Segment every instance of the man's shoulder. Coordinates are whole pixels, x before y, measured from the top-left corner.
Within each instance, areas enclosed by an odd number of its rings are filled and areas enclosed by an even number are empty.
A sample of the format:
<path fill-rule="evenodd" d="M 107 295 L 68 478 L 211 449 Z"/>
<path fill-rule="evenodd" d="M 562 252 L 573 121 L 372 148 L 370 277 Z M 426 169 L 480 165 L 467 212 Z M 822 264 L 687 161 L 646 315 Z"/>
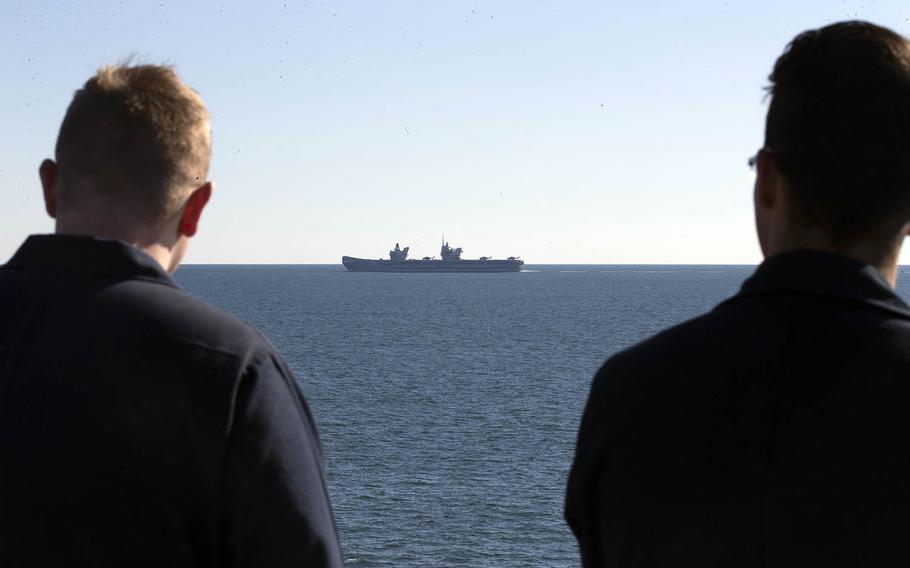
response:
<path fill-rule="evenodd" d="M 608 374 L 615 380 L 624 375 L 646 376 L 650 375 L 679 376 L 694 371 L 711 373 L 749 367 L 759 359 L 781 358 L 783 350 L 798 347 L 800 353 L 828 352 L 827 361 L 836 359 L 835 354 L 874 355 L 879 359 L 905 358 L 910 346 L 910 319 L 867 303 L 835 301 L 824 298 L 807 298 L 783 295 L 754 297 L 734 296 L 706 313 L 666 329 L 613 355 L 600 370 L 598 377 Z"/>
<path fill-rule="evenodd" d="M 265 354 L 271 351 L 271 346 L 257 329 L 233 314 L 197 298 L 180 288 L 138 280 L 129 280 L 106 290 L 97 298 L 103 309 L 114 317 L 121 317 L 135 320 L 137 324 L 144 326 L 146 333 L 157 337 L 194 345 L 201 348 L 237 355 Z"/>
<path fill-rule="evenodd" d="M 732 332 L 730 318 L 716 308 L 711 311 L 672 326 L 621 350 L 608 359 L 604 367 L 615 372 L 633 368 L 668 363 L 670 359 L 685 357 L 698 357 L 707 352 L 714 352 L 718 340 Z M 740 327 L 734 322 L 732 327 Z"/>
<path fill-rule="evenodd" d="M 625 383 L 625 377 L 632 378 L 637 382 L 649 378 L 663 382 L 674 381 L 683 376 L 691 377 L 696 374 L 711 374 L 727 368 L 744 358 L 749 358 L 760 345 L 769 345 L 762 338 L 778 325 L 774 320 L 779 317 L 779 310 L 773 308 L 769 310 L 763 301 L 758 303 L 731 301 L 727 300 L 710 311 L 665 329 L 614 354 L 607 360 L 598 372 L 595 380 L 603 381 L 608 374 L 613 385 Z"/>
<path fill-rule="evenodd" d="M 0 312 L 5 312 L 7 325 L 51 317 L 56 326 L 77 329 L 83 337 L 101 341 L 115 336 L 123 346 L 137 346 L 143 344 L 149 349 L 177 343 L 232 355 L 247 359 L 254 356 L 269 357 L 274 351 L 267 340 L 252 326 L 233 314 L 194 296 L 157 271 L 151 274 L 113 274 L 85 269 L 62 269 L 55 267 L 22 267 L 5 265 L 0 268 Z"/>

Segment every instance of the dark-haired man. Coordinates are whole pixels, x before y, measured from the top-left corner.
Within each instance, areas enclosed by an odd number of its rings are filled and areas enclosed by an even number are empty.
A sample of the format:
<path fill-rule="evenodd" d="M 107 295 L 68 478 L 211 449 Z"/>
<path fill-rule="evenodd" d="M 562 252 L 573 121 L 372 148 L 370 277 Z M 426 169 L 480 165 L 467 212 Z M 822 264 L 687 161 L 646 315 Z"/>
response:
<path fill-rule="evenodd" d="M 56 235 L 30 236 L 0 272 L 0 566 L 339 567 L 342 561 L 322 471 L 321 449 L 311 414 L 294 378 L 281 358 L 252 327 L 187 295 L 169 276 L 179 263 L 213 190 L 207 177 L 211 145 L 208 113 L 201 99 L 166 66 L 105 66 L 76 93 L 62 124 L 56 146 L 56 162 L 47 159 L 39 168 L 47 212 L 56 220 Z"/>
<path fill-rule="evenodd" d="M 899 250 L 910 225 L 910 48 L 905 37 L 865 22 L 844 22 L 799 34 L 773 67 L 764 145 L 756 157 L 757 175 L 754 196 L 757 232 L 765 260 L 737 294 L 707 314 L 662 333 L 611 358 L 596 375 L 583 418 L 566 497 L 566 519 L 579 540 L 584 566 L 910 566 L 910 308 L 893 292 Z"/>

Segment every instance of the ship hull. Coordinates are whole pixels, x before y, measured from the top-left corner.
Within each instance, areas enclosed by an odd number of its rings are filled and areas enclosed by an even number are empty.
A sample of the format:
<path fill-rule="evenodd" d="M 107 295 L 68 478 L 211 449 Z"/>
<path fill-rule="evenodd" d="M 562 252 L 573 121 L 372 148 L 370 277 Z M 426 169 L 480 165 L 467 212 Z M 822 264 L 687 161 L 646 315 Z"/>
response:
<path fill-rule="evenodd" d="M 520 260 L 461 260 L 453 261 L 431 260 L 406 260 L 402 261 L 362 259 L 353 257 L 343 256 L 342 263 L 348 271 L 357 272 L 384 272 L 407 273 L 491 273 L 518 272 L 522 270 L 524 262 Z"/>

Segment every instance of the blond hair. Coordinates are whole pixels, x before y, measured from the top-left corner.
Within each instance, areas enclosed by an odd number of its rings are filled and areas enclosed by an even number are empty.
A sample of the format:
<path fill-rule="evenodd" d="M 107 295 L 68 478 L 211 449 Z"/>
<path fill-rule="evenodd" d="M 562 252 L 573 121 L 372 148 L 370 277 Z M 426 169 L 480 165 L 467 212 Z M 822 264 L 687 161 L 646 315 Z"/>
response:
<path fill-rule="evenodd" d="M 200 96 L 180 80 L 173 68 L 167 66 L 122 64 L 103 67 L 76 92 L 63 121 L 56 144 L 56 157 L 60 170 L 60 207 L 76 206 L 80 201 L 102 203 L 115 209 L 114 213 L 127 213 L 147 223 L 157 224 L 173 218 L 182 207 L 190 192 L 205 182 L 211 154 L 211 137 L 208 112 Z"/>

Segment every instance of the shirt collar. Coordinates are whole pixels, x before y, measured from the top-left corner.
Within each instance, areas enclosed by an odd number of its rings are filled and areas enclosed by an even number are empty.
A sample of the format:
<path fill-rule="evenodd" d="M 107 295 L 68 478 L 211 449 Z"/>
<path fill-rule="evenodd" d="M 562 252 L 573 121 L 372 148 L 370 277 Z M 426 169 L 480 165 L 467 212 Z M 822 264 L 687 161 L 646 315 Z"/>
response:
<path fill-rule="evenodd" d="M 27 238 L 7 264 L 1 268 L 14 269 L 28 268 L 76 271 L 124 279 L 136 279 L 152 281 L 174 287 L 179 287 L 155 259 L 139 249 L 119 240 L 87 236 L 61 235 L 32 235 Z"/>
<path fill-rule="evenodd" d="M 910 319 L 910 307 L 894 291 L 880 272 L 870 265 L 837 254 L 818 251 L 798 250 L 775 255 L 765 260 L 750 278 L 745 281 L 739 293 L 727 302 L 735 301 L 742 298 L 770 295 L 802 295 L 857 302 L 896 313 Z"/>

